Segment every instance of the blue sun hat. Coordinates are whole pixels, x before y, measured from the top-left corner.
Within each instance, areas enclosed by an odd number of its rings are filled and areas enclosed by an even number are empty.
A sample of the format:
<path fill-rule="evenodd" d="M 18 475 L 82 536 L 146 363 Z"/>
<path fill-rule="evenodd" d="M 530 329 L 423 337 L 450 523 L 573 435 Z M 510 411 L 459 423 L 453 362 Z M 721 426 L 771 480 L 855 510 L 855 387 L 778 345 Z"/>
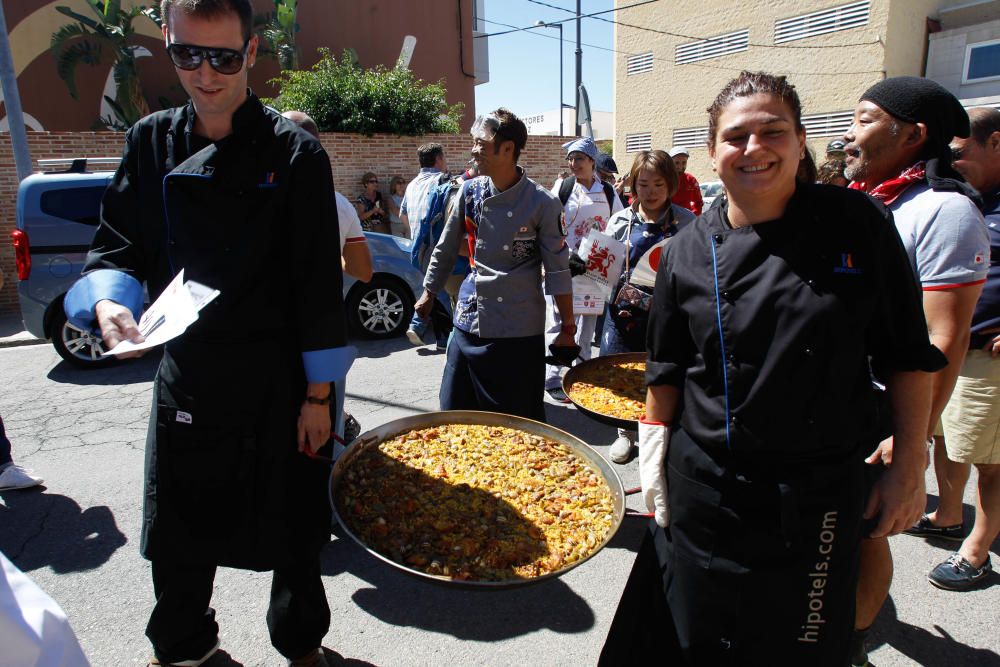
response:
<path fill-rule="evenodd" d="M 562 145 L 562 148 L 566 150 L 566 156 L 573 152 L 580 152 L 596 162 L 599 153 L 598 149 L 592 138 L 587 137 L 575 139 Z"/>

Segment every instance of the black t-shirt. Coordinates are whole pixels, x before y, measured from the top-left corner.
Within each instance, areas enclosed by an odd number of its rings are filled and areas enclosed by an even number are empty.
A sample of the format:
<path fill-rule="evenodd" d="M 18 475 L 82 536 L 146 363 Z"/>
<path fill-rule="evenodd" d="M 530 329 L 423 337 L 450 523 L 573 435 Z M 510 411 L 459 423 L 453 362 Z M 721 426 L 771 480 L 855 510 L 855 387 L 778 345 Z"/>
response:
<path fill-rule="evenodd" d="M 679 233 L 666 247 L 658 272 L 648 332 L 648 384 L 683 387 L 682 427 L 706 450 L 732 453 L 771 452 L 812 459 L 819 457 L 839 458 L 874 439 L 875 405 L 871 387 L 869 362 L 881 378 L 895 371 L 915 370 L 934 371 L 944 366 L 944 356 L 929 343 L 919 292 L 889 210 L 863 194 L 830 186 L 800 185 L 781 219 L 735 229 L 728 224 L 726 206 L 710 210 Z"/>

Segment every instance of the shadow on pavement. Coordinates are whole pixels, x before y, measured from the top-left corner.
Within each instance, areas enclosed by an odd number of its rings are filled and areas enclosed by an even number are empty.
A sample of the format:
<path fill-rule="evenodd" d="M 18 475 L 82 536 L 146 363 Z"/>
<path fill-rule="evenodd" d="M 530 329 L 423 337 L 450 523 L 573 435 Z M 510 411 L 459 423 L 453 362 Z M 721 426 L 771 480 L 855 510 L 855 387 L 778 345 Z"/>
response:
<path fill-rule="evenodd" d="M 162 355 L 162 350 L 158 348 L 138 359 L 124 360 L 108 367 L 95 369 L 86 369 L 75 366 L 65 361 L 61 361 L 48 372 L 47 378 L 55 382 L 78 385 L 125 385 L 152 381 L 154 377 Z"/>
<path fill-rule="evenodd" d="M 119 530 L 111 510 L 105 506 L 95 506 L 82 510 L 74 500 L 62 495 L 46 493 L 41 488 L 0 493 L 0 548 L 21 571 L 28 572 L 48 566 L 57 573 L 77 572 L 95 569 L 108 561 L 113 553 L 127 542 L 125 535 Z"/>
<path fill-rule="evenodd" d="M 626 516 L 623 521 L 618 531 L 605 548 L 626 549 L 634 553 L 637 553 L 641 544 L 644 534 L 649 524 L 650 519 L 645 517 L 630 517 Z"/>
<path fill-rule="evenodd" d="M 379 358 L 386 357 L 393 353 L 413 347 L 405 336 L 399 336 L 387 339 L 359 339 L 352 336 L 349 343 L 358 347 L 358 356 L 366 358 Z"/>
<path fill-rule="evenodd" d="M 964 667 L 995 666 L 1000 664 L 1000 655 L 990 650 L 972 647 L 957 641 L 945 630 L 937 625 L 933 626 L 937 634 L 930 632 L 926 629 L 905 623 L 898 619 L 893 600 L 890 596 L 882 609 L 869 636 L 869 650 L 887 644 L 920 665 L 927 667 L 960 665 Z M 962 619 L 952 619 L 960 623 Z"/>
<path fill-rule="evenodd" d="M 365 580 L 373 587 L 356 590 L 351 598 L 359 607 L 385 623 L 451 635 L 457 639 L 480 641 L 499 641 L 545 629 L 561 633 L 578 633 L 588 631 L 595 623 L 594 613 L 584 599 L 571 590 L 568 585 L 557 579 L 500 591 L 482 591 L 454 588 L 422 581 L 390 567 L 364 552 L 348 537 L 333 540 L 321 554 L 322 573 L 326 576 L 334 576 L 347 572 Z"/>
<path fill-rule="evenodd" d="M 331 667 L 335 666 L 356 667 L 375 667 L 374 664 L 363 660 L 352 658 L 345 658 L 338 653 L 325 647 L 323 647 L 324 656 Z"/>

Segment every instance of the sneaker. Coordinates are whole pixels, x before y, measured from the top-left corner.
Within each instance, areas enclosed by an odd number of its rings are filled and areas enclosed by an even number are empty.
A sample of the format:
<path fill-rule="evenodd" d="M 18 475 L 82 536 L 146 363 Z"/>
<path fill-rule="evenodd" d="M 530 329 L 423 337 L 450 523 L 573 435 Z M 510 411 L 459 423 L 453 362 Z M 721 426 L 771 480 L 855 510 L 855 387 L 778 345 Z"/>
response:
<path fill-rule="evenodd" d="M 406 331 L 406 337 L 409 341 L 409 342 L 415 346 L 422 346 L 425 344 L 420 335 L 420 334 L 411 328 Z"/>
<path fill-rule="evenodd" d="M 219 650 L 220 644 L 219 640 L 217 639 L 214 646 L 204 655 L 197 659 L 187 660 L 171 663 L 164 663 L 154 657 L 148 662 L 147 667 L 198 667 L 206 662 Z"/>
<path fill-rule="evenodd" d="M 617 464 L 625 464 L 632 458 L 633 444 L 631 440 L 625 436 L 619 436 L 611 445 L 609 451 L 609 457 L 611 461 Z"/>
<path fill-rule="evenodd" d="M 554 387 L 545 389 L 551 399 L 557 402 L 565 404 L 570 403 L 570 399 L 566 394 L 561 387 Z"/>
<path fill-rule="evenodd" d="M 28 470 L 16 464 L 11 463 L 0 471 L 0 491 L 16 490 L 34 487 L 42 484 L 44 480 L 31 474 Z"/>
<path fill-rule="evenodd" d="M 318 648 L 302 657 L 294 660 L 288 660 L 286 664 L 290 667 L 329 667 L 329 663 L 326 659 L 322 648 Z"/>
<path fill-rule="evenodd" d="M 928 575 L 928 581 L 935 586 L 942 589 L 956 591 L 966 591 L 974 588 L 987 578 L 992 570 L 991 562 L 988 556 L 982 566 L 976 568 L 958 552 L 949 556 L 947 560 L 934 568 Z"/>
<path fill-rule="evenodd" d="M 934 525 L 928 515 L 924 514 L 916 524 L 903 531 L 904 533 L 915 536 L 936 538 L 945 540 L 961 542 L 964 538 L 964 525 L 960 524 L 951 526 L 942 527 Z"/>

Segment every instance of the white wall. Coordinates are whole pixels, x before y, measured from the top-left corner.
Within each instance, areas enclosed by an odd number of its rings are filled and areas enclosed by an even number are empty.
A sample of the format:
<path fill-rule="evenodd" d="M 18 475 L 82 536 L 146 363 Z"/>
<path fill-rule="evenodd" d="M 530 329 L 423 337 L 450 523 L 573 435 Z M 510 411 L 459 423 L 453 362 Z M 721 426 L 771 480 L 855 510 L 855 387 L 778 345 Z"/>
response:
<path fill-rule="evenodd" d="M 927 65 L 925 75 L 941 84 L 960 99 L 987 97 L 1000 94 L 1000 80 L 962 84 L 967 45 L 981 42 L 1000 39 L 1000 19 L 983 23 L 932 33 L 929 38 Z"/>

